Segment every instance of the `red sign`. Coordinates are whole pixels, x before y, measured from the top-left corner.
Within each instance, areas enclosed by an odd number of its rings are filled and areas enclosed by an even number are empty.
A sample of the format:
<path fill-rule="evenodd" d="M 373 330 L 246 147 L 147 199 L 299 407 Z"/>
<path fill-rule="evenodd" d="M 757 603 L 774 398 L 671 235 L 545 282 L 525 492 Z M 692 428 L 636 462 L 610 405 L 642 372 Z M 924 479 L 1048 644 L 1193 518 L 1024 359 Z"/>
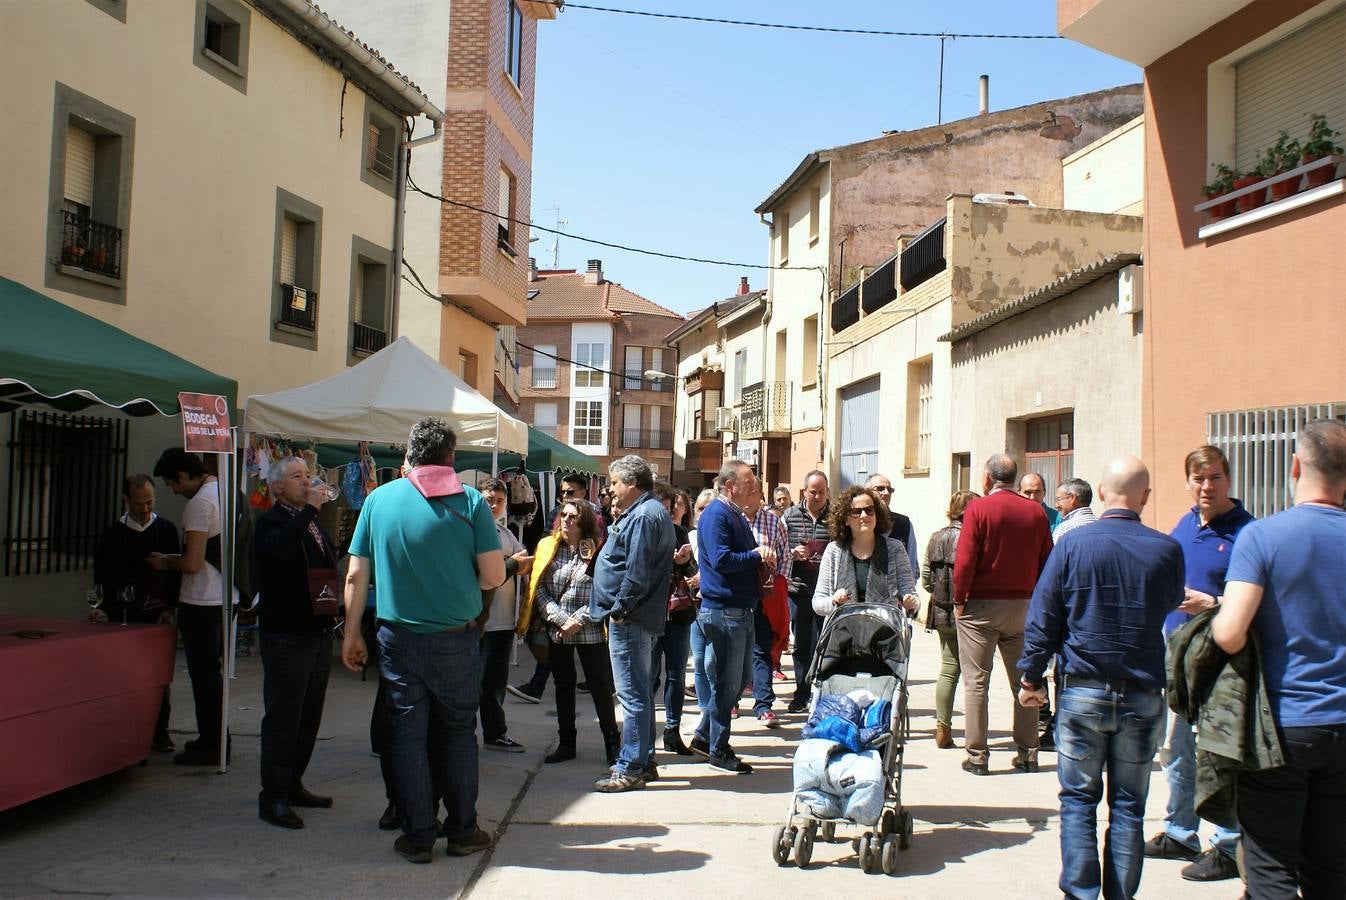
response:
<path fill-rule="evenodd" d="M 178 396 L 183 424 L 184 449 L 189 452 L 230 453 L 233 449 L 228 402 L 224 396 L 181 392 Z"/>

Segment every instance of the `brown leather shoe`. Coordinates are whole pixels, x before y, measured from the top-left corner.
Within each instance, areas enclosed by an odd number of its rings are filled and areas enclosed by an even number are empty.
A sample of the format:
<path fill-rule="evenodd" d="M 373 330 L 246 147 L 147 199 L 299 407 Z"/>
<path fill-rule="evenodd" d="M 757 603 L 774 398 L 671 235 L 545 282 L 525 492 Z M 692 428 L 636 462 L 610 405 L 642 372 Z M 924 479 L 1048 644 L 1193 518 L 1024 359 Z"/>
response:
<path fill-rule="evenodd" d="M 938 723 L 935 730 L 935 742 L 937 747 L 941 749 L 951 749 L 956 747 L 955 743 L 952 737 L 951 729 L 947 726 Z"/>

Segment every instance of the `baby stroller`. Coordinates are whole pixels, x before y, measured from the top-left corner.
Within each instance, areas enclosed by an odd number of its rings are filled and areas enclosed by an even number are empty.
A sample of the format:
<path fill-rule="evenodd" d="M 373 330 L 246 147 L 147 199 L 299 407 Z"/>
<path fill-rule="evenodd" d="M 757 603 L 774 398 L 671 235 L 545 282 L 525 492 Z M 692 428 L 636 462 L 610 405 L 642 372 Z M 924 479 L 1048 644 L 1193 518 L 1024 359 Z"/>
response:
<path fill-rule="evenodd" d="M 848 603 L 837 609 L 825 622 L 808 678 L 814 689 L 811 722 L 818 718 L 816 710 L 828 695 L 852 695 L 861 690 L 873 695 L 875 704 L 887 700 L 888 719 L 863 743 L 869 763 L 881 759 L 881 805 L 871 791 L 869 804 L 819 804 L 818 792 L 801 790 L 799 785 L 817 765 L 803 760 L 806 745 L 826 742 L 806 741 L 796 752 L 794 760 L 795 782 L 786 823 L 775 830 L 772 851 L 775 862 L 784 867 L 792 859 L 801 868 L 808 866 L 816 838 L 833 843 L 838 825 L 865 829 L 853 842 L 863 872 L 893 874 L 897 869 L 899 849 L 908 849 L 913 832 L 913 816 L 902 804 L 902 767 L 905 741 L 909 731 L 907 680 L 911 629 L 902 607 L 885 603 Z"/>

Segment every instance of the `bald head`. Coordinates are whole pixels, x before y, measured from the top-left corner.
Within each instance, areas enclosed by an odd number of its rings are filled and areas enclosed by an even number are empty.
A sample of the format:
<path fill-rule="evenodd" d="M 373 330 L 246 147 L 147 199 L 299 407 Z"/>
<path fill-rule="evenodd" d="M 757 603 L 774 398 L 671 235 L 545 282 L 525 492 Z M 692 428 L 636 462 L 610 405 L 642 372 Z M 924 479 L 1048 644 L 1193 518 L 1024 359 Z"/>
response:
<path fill-rule="evenodd" d="M 1099 491 L 1105 508 L 1126 508 L 1138 513 L 1142 511 L 1150 495 L 1150 473 L 1142 461 L 1134 456 L 1122 455 L 1115 458 L 1108 463 L 1099 484 Z"/>

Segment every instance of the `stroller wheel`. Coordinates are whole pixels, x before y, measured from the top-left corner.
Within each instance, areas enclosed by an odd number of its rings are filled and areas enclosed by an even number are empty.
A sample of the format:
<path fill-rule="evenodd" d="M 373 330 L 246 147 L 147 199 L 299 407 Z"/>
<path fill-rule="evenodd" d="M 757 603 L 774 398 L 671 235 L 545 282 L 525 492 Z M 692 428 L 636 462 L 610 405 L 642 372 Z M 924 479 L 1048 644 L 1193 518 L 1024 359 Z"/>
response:
<path fill-rule="evenodd" d="M 787 827 L 782 825 L 773 833 L 772 856 L 778 866 L 786 866 L 789 861 L 792 846 Z"/>
<path fill-rule="evenodd" d="M 904 810 L 901 815 L 900 821 L 901 825 L 898 837 L 900 849 L 905 850 L 909 848 L 911 844 L 914 831 L 914 819 L 910 811 Z"/>
<path fill-rule="evenodd" d="M 807 867 L 810 861 L 815 839 L 816 824 L 811 824 L 797 831 L 794 842 L 794 854 L 796 865 L 801 869 Z"/>
<path fill-rule="evenodd" d="M 858 839 L 858 863 L 861 870 L 868 873 L 873 871 L 876 853 L 874 851 L 878 849 L 877 841 L 873 835 L 867 833 Z"/>
<path fill-rule="evenodd" d="M 880 851 L 880 864 L 885 875 L 893 875 L 897 868 L 898 856 L 898 836 L 889 834 L 883 838 Z"/>
<path fill-rule="evenodd" d="M 877 828 L 877 832 L 879 836 L 890 834 L 895 831 L 895 814 L 893 810 L 889 809 L 885 809 L 882 813 Z"/>
<path fill-rule="evenodd" d="M 821 829 L 821 840 L 826 843 L 832 843 L 835 839 L 836 823 L 832 822 L 827 822 L 822 824 Z"/>

